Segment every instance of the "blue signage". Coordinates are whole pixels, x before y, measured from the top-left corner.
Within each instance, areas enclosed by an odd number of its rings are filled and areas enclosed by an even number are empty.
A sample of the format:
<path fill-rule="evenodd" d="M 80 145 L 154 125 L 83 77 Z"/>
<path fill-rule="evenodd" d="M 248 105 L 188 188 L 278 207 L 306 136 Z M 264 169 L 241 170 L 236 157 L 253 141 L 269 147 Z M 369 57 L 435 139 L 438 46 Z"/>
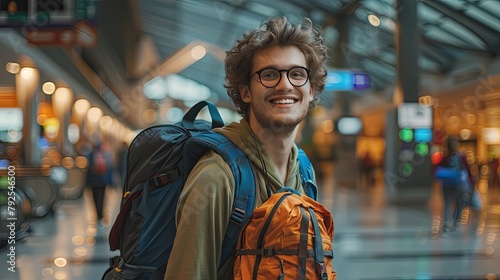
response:
<path fill-rule="evenodd" d="M 353 86 L 354 90 L 363 90 L 370 89 L 371 87 L 371 80 L 369 76 L 367 74 L 363 73 L 353 73 Z"/>
<path fill-rule="evenodd" d="M 431 141 L 432 139 L 432 130 L 429 128 L 416 128 L 414 131 L 414 138 L 416 142 L 425 142 L 427 143 Z"/>
<path fill-rule="evenodd" d="M 338 91 L 342 91 L 365 90 L 371 88 L 371 80 L 369 76 L 365 73 L 361 72 L 355 72 L 348 70 L 340 70 L 338 71 L 328 71 L 326 84 L 325 85 L 325 90 Z"/>

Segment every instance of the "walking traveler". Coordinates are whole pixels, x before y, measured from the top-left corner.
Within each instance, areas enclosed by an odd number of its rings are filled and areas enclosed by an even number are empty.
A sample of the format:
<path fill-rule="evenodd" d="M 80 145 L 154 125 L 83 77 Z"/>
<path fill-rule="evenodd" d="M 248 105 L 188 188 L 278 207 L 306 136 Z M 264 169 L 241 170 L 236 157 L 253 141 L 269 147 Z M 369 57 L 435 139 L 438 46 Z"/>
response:
<path fill-rule="evenodd" d="M 436 177 L 441 180 L 444 201 L 443 236 L 445 237 L 449 236 L 450 231 L 455 231 L 460 227 L 461 215 L 464 208 L 468 203 L 475 188 L 472 179 L 469 166 L 464 156 L 459 150 L 459 142 L 457 138 L 449 135 L 446 144 L 445 156 L 436 168 L 435 173 Z"/>

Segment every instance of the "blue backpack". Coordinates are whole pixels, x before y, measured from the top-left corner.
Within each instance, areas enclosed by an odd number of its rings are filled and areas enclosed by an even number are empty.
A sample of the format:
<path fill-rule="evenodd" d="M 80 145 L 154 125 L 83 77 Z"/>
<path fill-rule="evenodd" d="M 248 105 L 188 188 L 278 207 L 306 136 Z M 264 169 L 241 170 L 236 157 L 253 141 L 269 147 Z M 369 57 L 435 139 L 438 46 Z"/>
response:
<path fill-rule="evenodd" d="M 229 164 L 235 179 L 235 195 L 230 222 L 224 238 L 220 264 L 223 265 L 234 253 L 239 233 L 254 211 L 255 187 L 253 172 L 247 157 L 240 149 L 224 136 L 210 130 L 224 125 L 216 106 L 210 102 L 202 101 L 191 108 L 185 115 L 180 123 L 173 125 L 160 125 L 147 128 L 137 135 L 130 145 L 128 151 L 126 176 L 124 184 L 124 192 L 120 211 L 110 231 L 109 242 L 111 251 L 120 250 L 120 255 L 110 259 L 110 266 L 103 276 L 103 280 L 126 279 L 163 279 L 176 233 L 175 217 L 177 202 L 186 180 L 191 170 L 201 157 L 210 150 L 215 151 Z M 305 153 L 299 149 L 300 172 L 307 194 L 317 200 L 317 189 L 313 182 L 313 173 L 311 164 Z M 199 111 L 207 105 L 213 122 L 196 119 Z"/>
<path fill-rule="evenodd" d="M 459 154 L 453 153 L 446 157 L 442 159 L 442 160 L 435 168 L 435 178 L 441 181 L 442 187 L 456 187 L 460 184 L 461 174 L 461 160 Z"/>

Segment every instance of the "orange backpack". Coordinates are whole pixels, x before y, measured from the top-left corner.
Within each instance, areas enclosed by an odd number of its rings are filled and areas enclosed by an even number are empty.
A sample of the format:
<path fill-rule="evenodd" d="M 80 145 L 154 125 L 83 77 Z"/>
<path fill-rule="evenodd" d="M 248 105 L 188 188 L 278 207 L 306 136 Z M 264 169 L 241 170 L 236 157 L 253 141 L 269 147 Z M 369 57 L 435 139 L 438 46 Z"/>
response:
<path fill-rule="evenodd" d="M 332 215 L 323 205 L 305 195 L 301 195 L 294 190 L 274 194 L 265 202 L 254 210 L 253 215 L 241 233 L 236 250 L 236 258 L 234 268 L 234 279 L 251 280 L 264 279 L 311 279 L 332 280 L 336 279 L 336 273 L 332 268 L 332 262 L 333 256 L 332 243 L 334 228 Z"/>

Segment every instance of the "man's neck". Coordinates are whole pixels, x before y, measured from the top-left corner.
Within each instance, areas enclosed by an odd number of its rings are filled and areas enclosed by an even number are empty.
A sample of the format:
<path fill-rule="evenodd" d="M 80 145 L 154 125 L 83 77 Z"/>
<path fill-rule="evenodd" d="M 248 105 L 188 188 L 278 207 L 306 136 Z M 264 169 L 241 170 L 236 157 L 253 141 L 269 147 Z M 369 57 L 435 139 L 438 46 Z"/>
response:
<path fill-rule="evenodd" d="M 255 134 L 261 146 L 261 148 L 267 152 L 271 158 L 278 173 L 282 183 L 284 184 L 287 176 L 288 162 L 290 155 L 294 142 L 297 131 L 297 128 L 291 133 L 287 133 L 286 135 L 273 133 L 272 130 L 263 128 L 259 125 L 251 122 L 250 125 L 252 130 Z"/>

